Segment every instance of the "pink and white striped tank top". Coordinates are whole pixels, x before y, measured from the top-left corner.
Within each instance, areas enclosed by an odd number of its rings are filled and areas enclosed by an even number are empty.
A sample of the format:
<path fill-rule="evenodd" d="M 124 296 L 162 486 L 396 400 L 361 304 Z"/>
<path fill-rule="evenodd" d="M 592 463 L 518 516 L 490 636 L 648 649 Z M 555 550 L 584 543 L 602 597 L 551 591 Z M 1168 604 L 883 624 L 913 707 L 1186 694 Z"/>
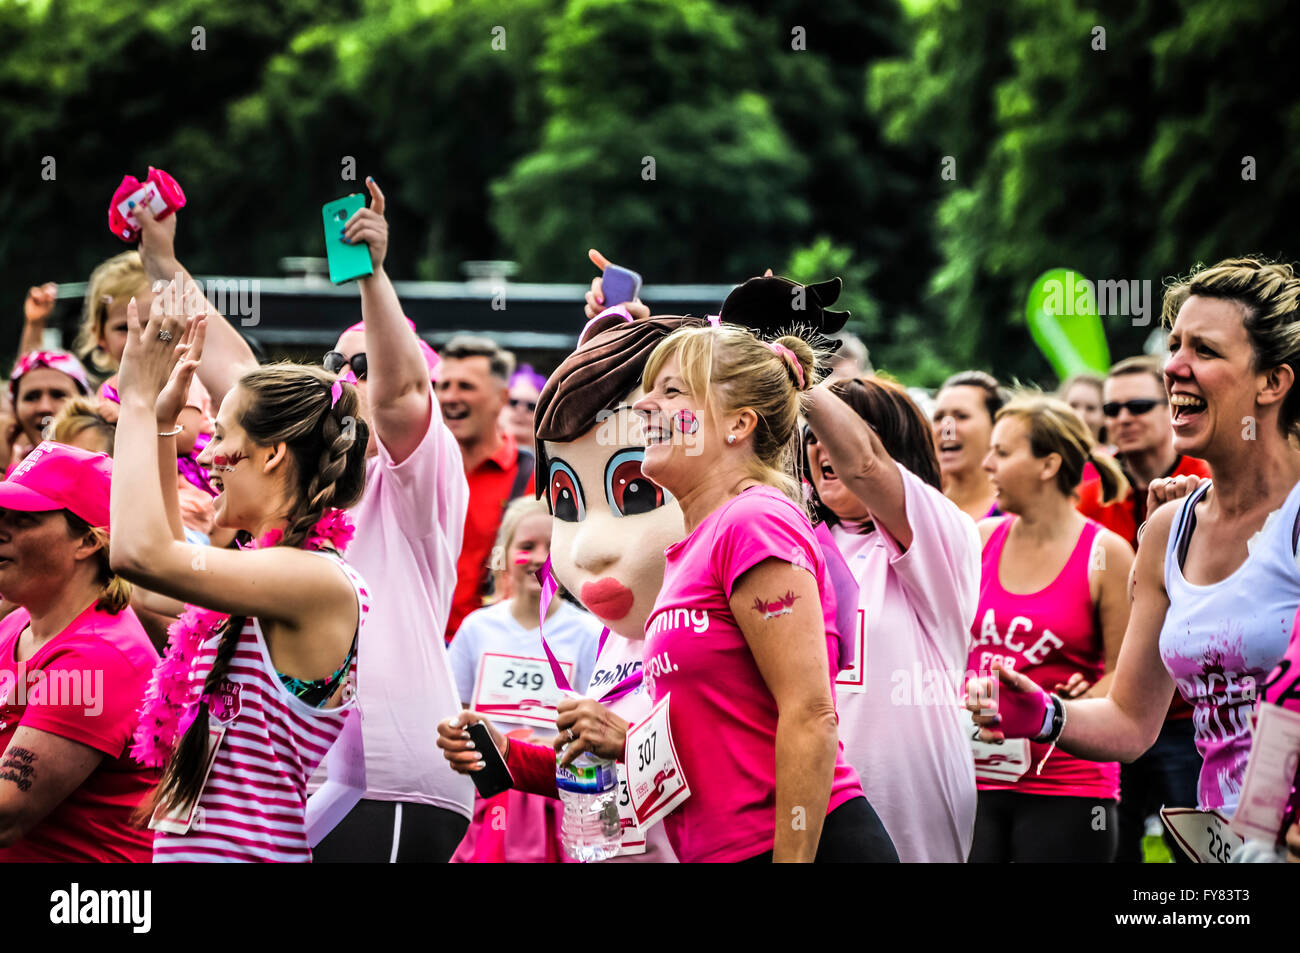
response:
<path fill-rule="evenodd" d="M 219 690 L 210 723 L 226 727 L 188 832 L 183 834 L 154 831 L 153 862 L 311 862 L 305 819 L 308 780 L 342 730 L 345 720 L 354 714 L 357 655 L 354 651 L 344 688 L 344 703 L 336 708 L 316 709 L 290 694 L 278 677 L 257 618 L 247 618 L 227 677 Z M 338 557 L 321 551 L 344 571 L 357 593 L 359 608 L 358 638 L 371 604 L 367 586 L 358 574 Z M 208 672 L 215 661 L 219 639 L 215 637 L 203 646 L 199 671 Z"/>

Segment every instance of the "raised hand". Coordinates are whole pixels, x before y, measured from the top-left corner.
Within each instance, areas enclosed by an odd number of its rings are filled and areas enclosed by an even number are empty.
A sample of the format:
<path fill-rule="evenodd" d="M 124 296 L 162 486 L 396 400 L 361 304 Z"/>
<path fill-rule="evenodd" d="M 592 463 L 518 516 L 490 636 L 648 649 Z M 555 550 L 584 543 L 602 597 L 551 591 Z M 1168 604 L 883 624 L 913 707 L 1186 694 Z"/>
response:
<path fill-rule="evenodd" d="M 171 379 L 176 363 L 187 354 L 195 337 L 188 332 L 191 319 L 186 313 L 184 286 L 169 281 L 155 297 L 147 320 L 142 327 L 137 304 L 134 298 L 127 305 L 128 330 L 125 347 L 118 375 L 118 390 L 124 404 L 133 399 L 145 403 L 156 410 L 158 398 Z"/>
<path fill-rule="evenodd" d="M 638 320 L 650 317 L 650 309 L 638 299 L 628 302 L 606 302 L 604 297 L 601 276 L 592 279 L 591 288 L 585 295 L 584 311 L 587 318 L 592 319 L 612 305 L 623 304 L 633 318 Z M 593 248 L 589 250 L 589 260 L 603 272 L 609 261 L 597 250 Z"/>
<path fill-rule="evenodd" d="M 189 318 L 178 352 L 179 356 L 168 381 L 159 394 L 155 406 L 155 413 L 160 433 L 174 429 L 181 412 L 187 404 L 190 390 L 194 375 L 200 363 L 206 332 L 206 315 L 200 314 Z"/>
<path fill-rule="evenodd" d="M 48 282 L 40 286 L 34 286 L 29 289 L 24 305 L 24 314 L 26 322 L 43 322 L 53 308 L 58 295 L 58 285 L 53 282 Z"/>
<path fill-rule="evenodd" d="M 344 227 L 344 241 L 353 244 L 364 242 L 369 248 L 374 273 L 381 271 L 386 254 L 388 242 L 388 225 L 384 217 L 385 205 L 385 198 L 373 177 L 367 177 L 366 183 L 371 199 L 370 207 L 359 209 L 349 220 Z"/>

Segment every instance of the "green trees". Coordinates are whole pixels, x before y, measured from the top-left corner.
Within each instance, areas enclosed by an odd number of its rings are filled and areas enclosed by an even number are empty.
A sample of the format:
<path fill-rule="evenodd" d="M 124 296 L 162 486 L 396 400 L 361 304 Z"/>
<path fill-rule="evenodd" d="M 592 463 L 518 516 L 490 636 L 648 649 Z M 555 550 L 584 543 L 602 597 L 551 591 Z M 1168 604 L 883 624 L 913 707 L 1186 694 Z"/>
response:
<path fill-rule="evenodd" d="M 655 281 L 738 281 L 771 265 L 806 280 L 843 272 L 846 302 L 877 363 L 917 383 L 933 384 L 954 367 L 978 366 L 1034 380 L 1047 373 L 1023 326 L 1024 295 L 1038 273 L 1067 266 L 1095 279 L 1159 280 L 1201 261 L 1249 251 L 1296 255 L 1288 226 L 1297 193 L 1299 115 L 1291 78 L 1300 22 L 1271 0 L 1013 0 L 987 5 L 944 0 L 825 0 L 294 0 L 209 4 L 185 0 L 146 10 L 121 0 L 0 0 L 0 254 L 0 336 L 14 342 L 22 292 L 35 281 L 78 278 L 122 246 L 105 229 L 105 204 L 121 175 L 158 164 L 175 174 L 191 196 L 180 239 L 187 263 L 201 272 L 275 273 L 280 256 L 320 254 L 318 207 L 374 174 L 391 198 L 394 239 L 389 268 L 400 277 L 453 278 L 462 259 L 514 258 L 525 280 L 586 279 L 585 248 L 594 245 Z M 1106 324 L 1114 355 L 1135 353 L 1150 330 L 1116 314 Z"/>

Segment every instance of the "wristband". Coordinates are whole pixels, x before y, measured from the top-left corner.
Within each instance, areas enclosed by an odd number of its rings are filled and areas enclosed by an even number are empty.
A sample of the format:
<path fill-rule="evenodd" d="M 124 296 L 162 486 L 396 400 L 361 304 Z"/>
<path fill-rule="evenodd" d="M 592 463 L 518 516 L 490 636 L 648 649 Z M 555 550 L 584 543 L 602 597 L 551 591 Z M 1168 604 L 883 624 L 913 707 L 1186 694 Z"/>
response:
<path fill-rule="evenodd" d="M 161 438 L 176 436 L 184 430 L 183 426 L 178 424 L 173 430 L 166 432 L 159 432 L 158 435 Z"/>
<path fill-rule="evenodd" d="M 1048 696 L 1051 702 L 1043 728 L 1043 733 L 1034 739 L 1037 742 L 1055 745 L 1063 731 L 1066 717 L 1063 701 L 1059 696 L 1054 693 Z"/>
<path fill-rule="evenodd" d="M 1045 716 L 1050 714 L 1052 707 L 1049 695 L 1040 689 L 1032 692 L 1020 691 L 1006 685 L 1000 685 L 996 697 L 998 721 L 993 727 L 1001 731 L 1006 738 L 1036 738 L 1050 725 Z"/>

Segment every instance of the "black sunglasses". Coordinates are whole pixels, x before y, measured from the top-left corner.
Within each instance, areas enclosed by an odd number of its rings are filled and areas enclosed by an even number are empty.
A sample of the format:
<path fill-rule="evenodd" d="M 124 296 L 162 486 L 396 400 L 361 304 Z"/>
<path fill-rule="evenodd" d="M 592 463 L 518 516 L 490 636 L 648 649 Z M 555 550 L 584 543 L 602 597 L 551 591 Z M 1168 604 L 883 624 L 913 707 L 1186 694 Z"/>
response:
<path fill-rule="evenodd" d="M 1121 409 L 1125 409 L 1135 416 L 1140 416 L 1150 412 L 1156 406 L 1166 404 L 1167 400 L 1147 399 L 1134 399 L 1122 402 L 1107 402 L 1102 406 L 1103 414 L 1108 418 L 1114 418 L 1118 416 Z"/>
<path fill-rule="evenodd" d="M 331 373 L 338 373 L 344 366 L 350 366 L 357 379 L 363 381 L 366 377 L 368 367 L 366 353 L 362 352 L 354 355 L 350 358 L 337 351 L 328 351 L 323 358 L 323 367 Z"/>
<path fill-rule="evenodd" d="M 509 404 L 512 409 L 525 409 L 531 413 L 535 413 L 537 405 L 536 401 L 519 398 L 509 398 Z"/>

